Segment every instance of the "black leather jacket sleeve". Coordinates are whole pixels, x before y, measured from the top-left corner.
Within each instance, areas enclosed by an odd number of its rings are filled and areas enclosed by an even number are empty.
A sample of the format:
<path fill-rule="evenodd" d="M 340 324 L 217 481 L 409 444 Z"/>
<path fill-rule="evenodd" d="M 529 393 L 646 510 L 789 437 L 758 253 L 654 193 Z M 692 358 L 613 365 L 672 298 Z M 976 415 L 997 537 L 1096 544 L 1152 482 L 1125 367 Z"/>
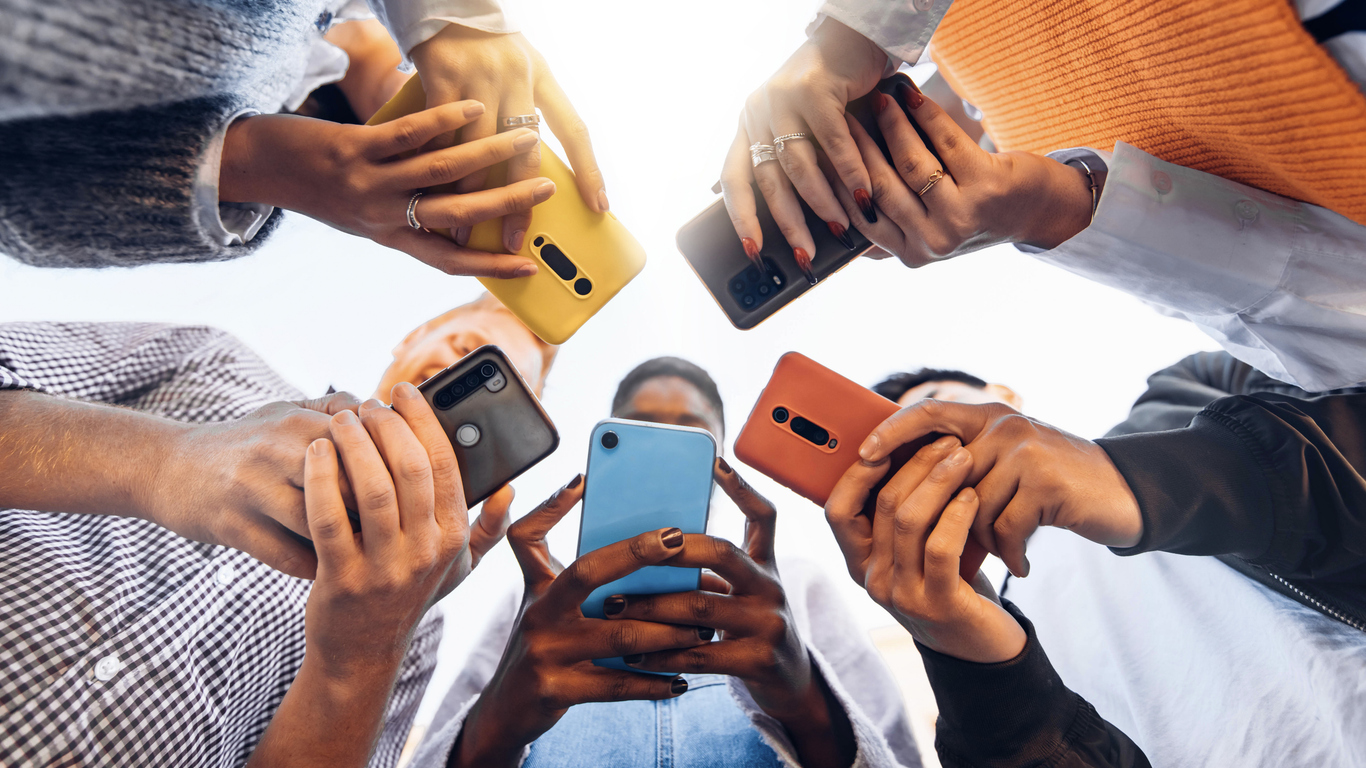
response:
<path fill-rule="evenodd" d="M 939 710 L 935 747 L 945 768 L 1101 768 L 1142 768 L 1150 765 L 1142 750 L 1119 729 L 1102 719 L 1089 703 L 1062 683 L 1039 642 L 1031 622 L 1008 599 L 1001 602 L 1026 631 L 1027 645 L 1015 659 L 995 664 L 972 663 L 945 655 L 917 643 Z"/>

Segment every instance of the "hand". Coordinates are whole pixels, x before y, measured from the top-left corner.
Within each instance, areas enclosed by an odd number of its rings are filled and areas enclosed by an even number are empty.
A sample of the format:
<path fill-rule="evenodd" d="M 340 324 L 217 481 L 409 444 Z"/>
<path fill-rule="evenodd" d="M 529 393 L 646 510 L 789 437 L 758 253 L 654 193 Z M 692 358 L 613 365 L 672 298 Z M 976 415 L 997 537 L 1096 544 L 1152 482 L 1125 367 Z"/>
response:
<path fill-rule="evenodd" d="M 167 460 L 152 474 L 144 494 L 145 518 L 186 538 L 236 548 L 291 576 L 314 579 L 318 559 L 306 540 L 309 534 L 304 495 L 305 454 L 310 443 L 329 434 L 329 416 L 356 409 L 360 402 L 352 395 L 344 392 L 309 401 L 272 403 L 236 421 L 184 426 L 165 455 Z M 339 478 L 339 493 L 351 495 L 344 476 Z"/>
<path fill-rule="evenodd" d="M 871 41 L 834 19 L 826 19 L 817 30 L 762 87 L 750 96 L 740 117 L 737 135 L 727 155 L 720 180 L 726 206 L 748 256 L 757 263 L 763 243 L 751 182 L 757 183 L 771 213 L 803 269 L 808 271 L 816 250 L 797 196 L 806 201 L 836 237 L 846 241 L 850 220 L 817 163 L 817 143 L 845 187 L 857 195 L 869 219 L 877 220 L 869 192 L 873 188 L 868 171 L 843 117 L 848 102 L 868 93 L 877 84 L 887 63 L 887 55 Z M 777 161 L 753 166 L 749 147 L 755 143 L 771 144 L 774 136 L 802 132 L 810 133 L 816 141 L 789 141 Z"/>
<path fill-rule="evenodd" d="M 646 533 L 585 554 L 557 576 L 544 537 L 583 496 L 581 474 L 509 529 L 508 538 L 525 578 L 525 592 L 518 620 L 496 671 L 467 717 L 450 764 L 458 766 L 516 765 L 523 748 L 555 725 L 569 707 L 580 703 L 631 700 L 661 700 L 677 697 L 688 689 L 683 677 L 652 676 L 594 666 L 590 660 L 698 645 L 711 637 L 700 635 L 697 628 L 636 621 L 611 621 L 585 618 L 579 607 L 595 588 L 649 565 L 659 565 L 686 548 L 683 535 L 677 527 Z"/>
<path fill-rule="evenodd" d="M 705 638 L 710 639 L 712 629 L 721 631 L 723 640 L 692 647 L 643 654 L 627 662 L 643 670 L 725 674 L 741 679 L 759 707 L 786 726 L 805 766 L 851 765 L 856 748 L 847 719 L 812 664 L 805 643 L 799 635 L 773 558 L 777 511 L 723 460 L 718 459 L 713 477 L 747 518 L 744 551 L 725 540 L 697 534 L 685 536 L 685 550 L 668 561 L 668 566 L 709 568 L 722 578 L 703 573 L 703 591 L 645 596 L 612 595 L 604 603 L 604 611 L 612 621 L 648 621 L 708 628 Z"/>
<path fill-rule="evenodd" d="M 928 150 L 900 108 L 885 93 L 876 96 L 877 122 L 896 163 L 893 168 L 859 123 L 851 117 L 844 118 L 871 177 L 873 199 L 883 216 L 867 216 L 836 166 L 824 161 L 823 169 L 856 227 L 878 246 L 898 256 L 907 266 L 917 267 L 1003 242 L 1023 242 L 1043 248 L 1054 248 L 1089 225 L 1092 207 L 1089 179 L 1080 170 L 1037 155 L 1023 152 L 989 153 L 979 147 L 946 112 L 915 89 L 905 89 L 904 98 L 915 119 L 930 138 L 943 163 Z M 917 195 L 939 169 L 945 173 L 922 197 Z"/>
<path fill-rule="evenodd" d="M 886 474 L 891 463 L 885 455 L 876 462 L 859 462 L 850 467 L 833 490 L 825 507 L 826 517 L 843 552 L 850 576 L 867 590 L 871 598 L 894 616 L 919 642 L 942 653 L 979 664 L 1011 660 L 1025 648 L 1025 630 L 995 600 L 989 584 L 978 574 L 982 595 L 960 575 L 960 560 L 977 508 L 977 498 L 971 487 L 959 491 L 973 466 L 973 457 L 954 437 L 946 437 L 922 448 L 897 473 L 885 488 L 898 487 L 909 491 L 889 514 L 880 499 L 872 519 L 862 511 L 872 489 Z"/>
<path fill-rule="evenodd" d="M 972 526 L 975 538 L 1004 561 L 1014 574 L 1024 577 L 1030 571 L 1024 548 L 1028 537 L 1040 526 L 1064 527 L 1090 540 L 1109 546 L 1126 547 L 1139 543 L 1143 528 L 1142 516 L 1133 492 L 1101 446 L 1025 416 L 1003 404 L 979 405 L 923 400 L 899 411 L 874 430 L 859 449 L 865 463 L 883 462 L 896 447 L 934 432 L 956 436 L 973 456 L 971 470 L 962 484 L 975 487 L 979 505 Z"/>
<path fill-rule="evenodd" d="M 350 21 L 334 25 L 325 35 L 325 39 L 345 52 L 349 61 L 344 78 L 336 83 L 361 122 L 366 122 L 381 107 L 399 91 L 410 76 L 398 69 L 402 62 L 402 54 L 383 24 L 375 18 Z"/>
<path fill-rule="evenodd" d="M 227 130 L 220 176 L 220 199 L 227 202 L 257 202 L 297 211 L 345 231 L 405 252 L 445 273 L 506 278 L 535 275 L 538 267 L 525 257 L 470 250 L 432 232 L 413 229 L 407 221 L 407 206 L 416 191 L 456 181 L 482 169 L 535 149 L 539 136 L 532 130 L 517 130 L 451 148 L 420 152 L 430 140 L 469 123 L 485 112 L 478 102 L 467 101 L 418 112 L 378 126 L 343 125 L 294 115 L 264 115 L 239 119 Z M 527 179 L 500 189 L 457 193 L 431 193 L 421 198 L 415 216 L 428 229 L 463 227 L 529 208 L 549 198 L 556 190 L 550 179 Z"/>
<path fill-rule="evenodd" d="M 470 98 L 487 105 L 487 112 L 461 130 L 460 140 L 465 144 L 497 135 L 502 117 L 536 114 L 538 106 L 550 128 L 560 140 L 575 175 L 580 194 L 591 211 L 604 214 L 609 208 L 602 175 L 592 150 L 587 128 L 554 78 L 543 58 L 521 33 L 494 34 L 451 23 L 439 33 L 413 49 L 410 55 L 418 70 L 426 92 L 428 108 Z M 511 253 L 519 252 L 531 217 L 529 205 L 506 214 L 503 224 L 503 246 Z M 507 177 L 509 186 L 539 176 L 540 160 L 538 147 L 509 160 Z M 478 171 L 461 180 L 456 189 L 468 193 L 484 188 L 486 174 Z M 468 243 L 469 226 L 462 226 L 454 232 L 457 244 Z"/>

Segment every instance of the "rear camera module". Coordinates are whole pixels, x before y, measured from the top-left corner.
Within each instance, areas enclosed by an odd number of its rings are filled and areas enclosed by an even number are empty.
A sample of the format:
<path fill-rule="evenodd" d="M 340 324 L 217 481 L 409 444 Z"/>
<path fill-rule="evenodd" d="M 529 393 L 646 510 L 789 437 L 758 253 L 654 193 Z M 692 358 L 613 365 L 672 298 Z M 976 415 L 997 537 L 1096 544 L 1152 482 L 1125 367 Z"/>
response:
<path fill-rule="evenodd" d="M 490 378 L 494 376 L 497 371 L 493 365 L 489 363 L 486 363 L 481 366 L 479 373 L 484 378 Z"/>
<path fill-rule="evenodd" d="M 761 271 L 758 267 L 751 264 L 728 281 L 727 286 L 729 293 L 744 311 L 752 311 L 770 301 L 781 292 L 786 283 L 786 278 L 775 262 L 767 258 L 762 258 L 765 269 Z"/>
<path fill-rule="evenodd" d="M 828 431 L 804 418 L 797 416 L 792 419 L 790 426 L 793 432 L 812 443 L 818 446 L 824 447 L 830 439 L 830 435 Z"/>
<path fill-rule="evenodd" d="M 472 388 L 478 386 L 480 379 L 479 375 L 475 373 L 471 373 L 465 377 L 465 386 Z"/>
<path fill-rule="evenodd" d="M 779 407 L 774 409 L 772 414 L 774 421 L 781 424 L 786 422 L 789 417 L 789 413 L 787 409 L 782 407 Z"/>
<path fill-rule="evenodd" d="M 434 404 L 440 409 L 446 409 L 452 406 L 455 401 L 455 396 L 448 390 L 443 390 L 434 397 Z"/>
<path fill-rule="evenodd" d="M 619 437 L 614 431 L 608 431 L 603 434 L 600 439 L 601 445 L 606 449 L 610 450 L 615 448 L 619 443 Z"/>

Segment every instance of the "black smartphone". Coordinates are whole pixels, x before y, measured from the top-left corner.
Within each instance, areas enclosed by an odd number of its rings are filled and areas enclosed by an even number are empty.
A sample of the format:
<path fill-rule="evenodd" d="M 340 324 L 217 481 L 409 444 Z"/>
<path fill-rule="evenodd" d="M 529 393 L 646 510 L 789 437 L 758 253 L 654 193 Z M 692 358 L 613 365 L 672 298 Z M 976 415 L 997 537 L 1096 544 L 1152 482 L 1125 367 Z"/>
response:
<path fill-rule="evenodd" d="M 792 250 L 780 232 L 759 191 L 755 188 L 756 208 L 763 236 L 763 246 L 759 255 L 767 270 L 761 270 L 748 260 L 721 198 L 678 230 L 676 241 L 679 251 L 733 325 L 740 330 L 751 329 L 814 287 L 802 275 L 792 255 Z M 816 250 L 813 255 L 812 270 L 819 284 L 873 247 L 871 242 L 853 226 L 847 231 L 855 247 L 847 248 L 838 241 L 820 218 L 799 198 Z M 909 77 L 902 72 L 879 82 L 874 91 L 849 103 L 848 110 L 876 142 L 889 162 L 893 162 L 885 140 L 877 126 L 874 93 L 885 93 L 905 111 L 910 122 L 933 153 L 933 145 L 905 108 L 905 91 L 914 87 Z"/>
<path fill-rule="evenodd" d="M 502 350 L 490 344 L 476 350 L 418 386 L 450 439 L 457 458 L 467 506 L 472 507 L 555 451 L 559 443 L 558 431 L 534 394 Z"/>

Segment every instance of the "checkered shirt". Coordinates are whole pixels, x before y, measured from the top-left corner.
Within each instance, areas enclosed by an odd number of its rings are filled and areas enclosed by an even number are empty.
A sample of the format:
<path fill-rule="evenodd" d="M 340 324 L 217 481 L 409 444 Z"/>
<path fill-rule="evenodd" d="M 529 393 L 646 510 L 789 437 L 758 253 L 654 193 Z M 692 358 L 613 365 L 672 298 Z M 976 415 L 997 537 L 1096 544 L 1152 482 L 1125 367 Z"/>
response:
<path fill-rule="evenodd" d="M 304 610 L 311 582 L 286 576 L 233 549 L 189 541 L 148 522 L 112 516 L 63 514 L 0 509 L 0 762 L 7 766 L 240 766 L 246 763 L 300 667 L 304 654 Z M 24 388 L 84 400 L 112 403 L 188 423 L 238 419 L 271 401 L 302 398 L 250 350 L 228 334 L 210 328 L 120 323 L 0 323 L 0 389 Z M 370 766 L 395 766 L 433 668 L 442 625 L 434 611 L 418 628 L 387 708 L 386 722 Z"/>

